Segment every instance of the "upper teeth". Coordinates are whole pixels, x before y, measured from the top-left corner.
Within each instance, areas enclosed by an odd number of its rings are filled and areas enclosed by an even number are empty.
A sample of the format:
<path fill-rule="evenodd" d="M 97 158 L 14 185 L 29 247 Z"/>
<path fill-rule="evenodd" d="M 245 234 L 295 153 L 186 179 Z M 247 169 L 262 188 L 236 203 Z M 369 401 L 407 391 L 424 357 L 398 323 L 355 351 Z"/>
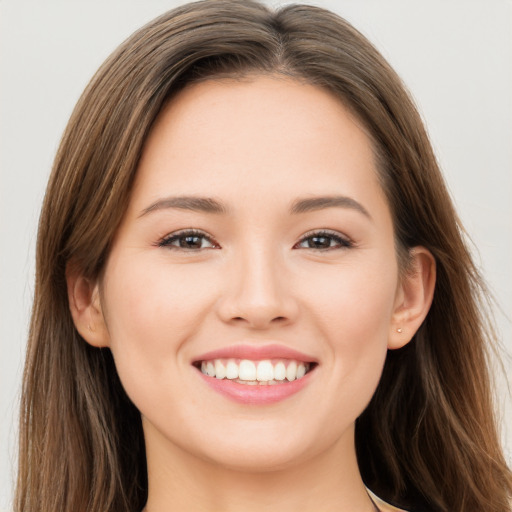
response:
<path fill-rule="evenodd" d="M 254 361 L 245 359 L 241 360 L 237 359 L 213 359 L 215 360 L 202 361 L 201 366 L 202 373 L 218 379 L 226 379 L 257 383 L 260 382 L 267 382 L 271 383 L 285 380 L 291 381 L 302 378 L 306 374 L 310 364 L 293 360 L 266 360 Z"/>

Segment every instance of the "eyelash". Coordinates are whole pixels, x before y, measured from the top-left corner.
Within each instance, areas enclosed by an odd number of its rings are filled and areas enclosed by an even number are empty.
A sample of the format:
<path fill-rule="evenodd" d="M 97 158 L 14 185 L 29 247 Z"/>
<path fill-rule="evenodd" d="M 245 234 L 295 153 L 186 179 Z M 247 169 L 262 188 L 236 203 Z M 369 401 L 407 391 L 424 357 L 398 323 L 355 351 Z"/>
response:
<path fill-rule="evenodd" d="M 294 248 L 298 245 L 308 240 L 315 238 L 329 238 L 339 244 L 338 246 L 325 248 L 307 248 L 309 249 L 322 252 L 338 249 L 347 249 L 353 247 L 354 243 L 347 236 L 343 236 L 336 232 L 328 230 L 320 230 L 306 233 L 302 238 L 300 242 L 294 246 Z"/>
<path fill-rule="evenodd" d="M 213 248 L 221 247 L 210 237 L 200 230 L 192 229 L 187 229 L 167 236 L 158 242 L 158 247 L 163 247 L 175 250 L 180 250 L 186 252 L 195 252 Z M 306 233 L 298 243 L 294 245 L 293 249 L 305 242 L 314 238 L 328 238 L 337 243 L 339 245 L 332 247 L 317 248 L 311 247 L 306 247 L 306 249 L 310 249 L 314 251 L 323 252 L 339 249 L 347 249 L 353 247 L 354 243 L 348 238 L 340 235 L 339 233 L 328 230 L 320 230 Z M 172 245 L 172 243 L 188 237 L 200 237 L 210 242 L 214 247 L 187 248 Z"/>
<path fill-rule="evenodd" d="M 208 236 L 203 232 L 198 230 L 193 229 L 183 230 L 165 237 L 158 243 L 158 247 L 165 247 L 169 248 L 173 250 L 181 250 L 187 252 L 192 252 L 195 250 L 189 248 L 179 247 L 171 245 L 173 241 L 174 242 L 188 237 L 201 237 L 209 241 L 213 245 L 218 247 L 218 245 Z M 196 250 L 203 250 L 207 248 L 200 248 Z"/>

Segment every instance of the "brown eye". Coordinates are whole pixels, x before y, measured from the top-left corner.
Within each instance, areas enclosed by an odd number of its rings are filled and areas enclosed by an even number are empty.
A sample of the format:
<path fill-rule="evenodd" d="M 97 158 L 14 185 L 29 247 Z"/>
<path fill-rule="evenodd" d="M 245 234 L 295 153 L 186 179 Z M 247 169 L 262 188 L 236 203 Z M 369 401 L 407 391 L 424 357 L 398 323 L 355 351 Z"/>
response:
<path fill-rule="evenodd" d="M 178 241 L 178 245 L 180 248 L 193 249 L 198 249 L 202 248 L 202 236 L 193 235 L 191 236 L 183 236 L 178 238 L 177 241 Z"/>
<path fill-rule="evenodd" d="M 299 242 L 298 247 L 302 248 L 320 250 L 326 250 L 340 248 L 347 248 L 352 246 L 352 242 L 336 233 L 324 232 L 318 232 L 305 237 Z"/>
<path fill-rule="evenodd" d="M 209 248 L 215 248 L 216 246 L 207 235 L 201 232 L 191 231 L 184 231 L 178 233 L 172 234 L 163 239 L 158 245 L 161 247 L 166 247 L 174 249 L 189 251 L 196 251 Z"/>

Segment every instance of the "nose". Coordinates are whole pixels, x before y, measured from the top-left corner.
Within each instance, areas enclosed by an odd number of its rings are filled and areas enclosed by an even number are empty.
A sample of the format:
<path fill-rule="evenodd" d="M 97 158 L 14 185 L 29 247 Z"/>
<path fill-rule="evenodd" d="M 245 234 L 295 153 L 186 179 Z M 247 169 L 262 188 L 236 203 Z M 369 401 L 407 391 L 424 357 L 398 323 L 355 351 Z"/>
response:
<path fill-rule="evenodd" d="M 218 303 L 218 314 L 224 322 L 241 325 L 256 330 L 260 330 L 279 325 L 286 325 L 294 322 L 298 315 L 298 303 L 293 294 L 293 288 L 289 275 L 286 271 L 282 256 L 280 257 L 272 251 L 253 251 L 247 250 L 243 256 L 239 257 L 226 273 L 224 291 Z"/>

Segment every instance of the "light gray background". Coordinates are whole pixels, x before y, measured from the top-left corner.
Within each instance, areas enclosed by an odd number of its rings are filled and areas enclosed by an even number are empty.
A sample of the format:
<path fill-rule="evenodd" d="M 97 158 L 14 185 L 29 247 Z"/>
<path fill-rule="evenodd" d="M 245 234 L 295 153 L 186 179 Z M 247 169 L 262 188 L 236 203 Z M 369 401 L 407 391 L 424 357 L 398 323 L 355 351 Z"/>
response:
<path fill-rule="evenodd" d="M 409 86 L 424 118 L 456 204 L 473 242 L 474 254 L 500 305 L 496 310 L 497 321 L 508 355 L 505 365 L 509 377 L 500 377 L 499 407 L 503 415 L 504 440 L 508 461 L 512 460 L 512 409 L 506 387 L 511 375 L 512 332 L 510 319 L 512 310 L 512 2 L 508 0 L 318 0 L 314 4 L 334 10 L 349 20 L 373 41 Z M 167 0 L 74 0 L 0 0 L 0 171 L 0 510 L 10 510 L 16 448 L 16 423 L 23 355 L 33 291 L 35 238 L 39 210 L 51 164 L 62 132 L 75 103 L 92 74 L 112 50 L 134 30 L 154 17 L 182 2 Z"/>

